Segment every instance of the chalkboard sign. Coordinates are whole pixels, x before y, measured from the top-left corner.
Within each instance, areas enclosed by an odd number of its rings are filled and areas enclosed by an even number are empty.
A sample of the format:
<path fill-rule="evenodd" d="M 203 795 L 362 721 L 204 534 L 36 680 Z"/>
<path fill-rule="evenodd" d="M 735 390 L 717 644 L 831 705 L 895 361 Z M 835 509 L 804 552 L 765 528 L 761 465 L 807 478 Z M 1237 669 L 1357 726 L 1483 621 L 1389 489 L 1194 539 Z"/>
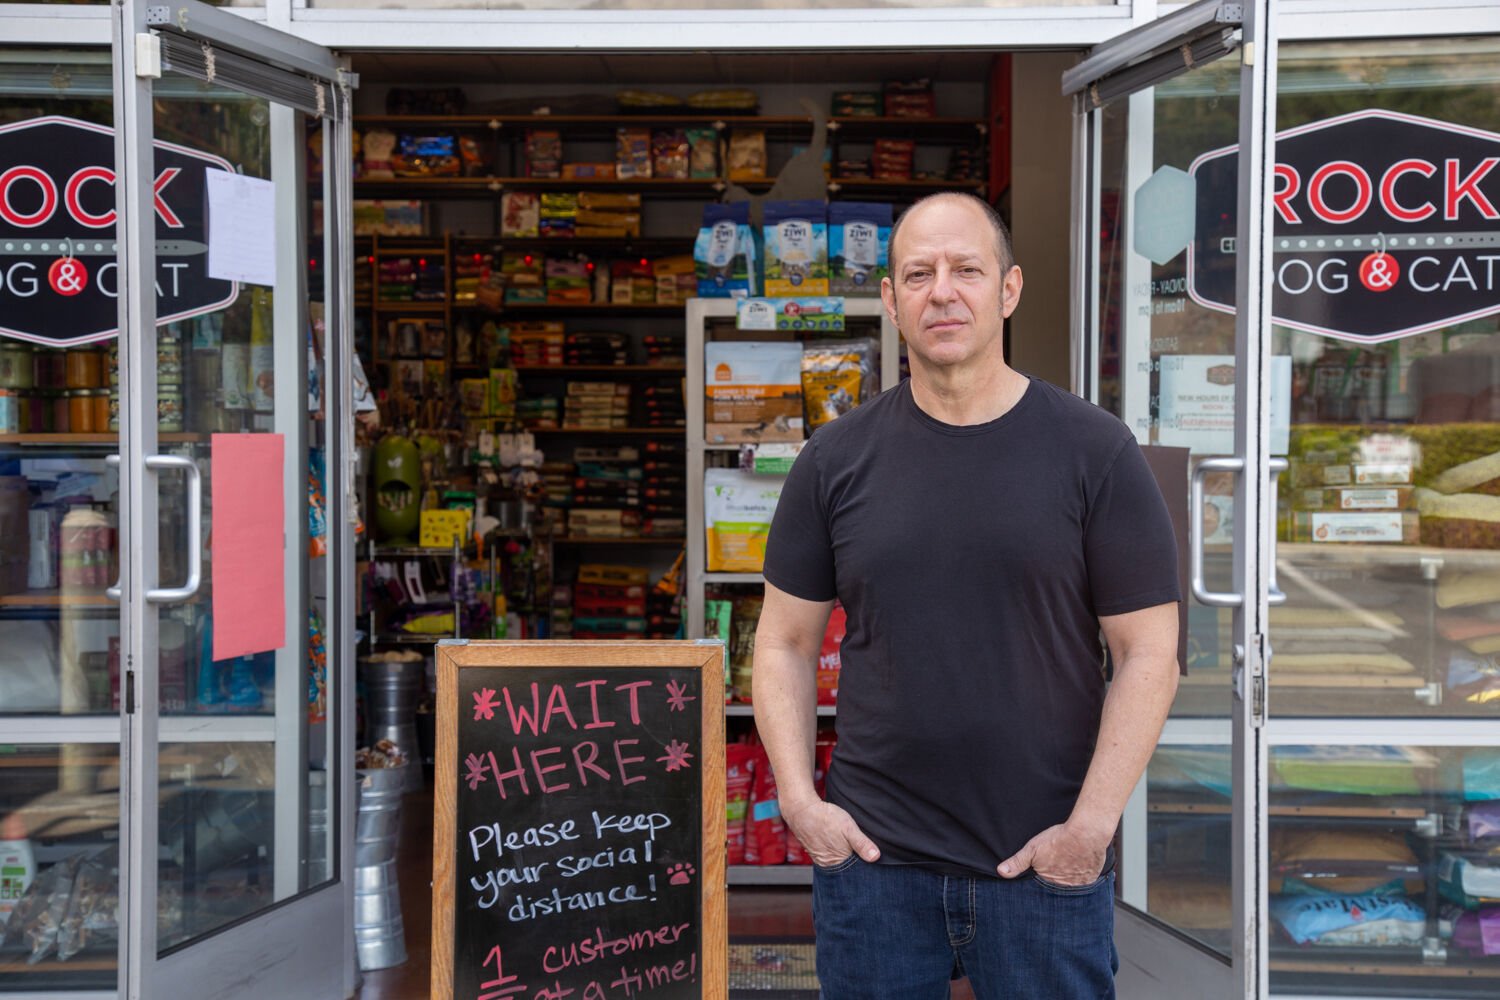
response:
<path fill-rule="evenodd" d="M 703 642 L 444 642 L 437 649 L 438 692 L 431 995 L 442 1000 L 722 1000 L 727 997 L 724 728 L 722 703 L 723 645 Z"/>

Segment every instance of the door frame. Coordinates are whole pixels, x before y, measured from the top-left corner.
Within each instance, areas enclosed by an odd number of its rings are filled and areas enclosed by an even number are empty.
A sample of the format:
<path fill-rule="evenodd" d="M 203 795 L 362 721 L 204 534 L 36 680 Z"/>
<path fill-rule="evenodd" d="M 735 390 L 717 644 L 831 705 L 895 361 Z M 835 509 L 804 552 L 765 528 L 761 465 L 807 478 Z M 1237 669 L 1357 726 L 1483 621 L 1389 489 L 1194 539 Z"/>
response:
<path fill-rule="evenodd" d="M 1269 452 L 1270 255 L 1271 201 L 1263 196 L 1273 175 L 1277 39 L 1273 0 L 1200 0 L 1102 43 L 1063 77 L 1063 91 L 1074 98 L 1072 302 L 1071 335 L 1075 392 L 1097 402 L 1098 333 L 1100 109 L 1114 99 L 1132 100 L 1130 129 L 1151 128 L 1149 87 L 1225 54 L 1218 40 L 1225 28 L 1237 28 L 1240 59 L 1237 246 L 1235 345 L 1237 399 L 1233 454 L 1225 463 L 1236 467 L 1233 592 L 1212 595 L 1195 578 L 1192 590 L 1199 603 L 1233 608 L 1232 779 L 1232 929 L 1228 963 L 1128 903 L 1121 902 L 1122 992 L 1128 994 L 1130 979 L 1139 974 L 1156 991 L 1189 975 L 1183 996 L 1233 995 L 1260 1000 L 1269 995 L 1267 850 L 1267 742 L 1265 726 L 1265 675 L 1268 602 L 1275 583 L 1272 550 L 1275 504 Z M 1190 522 L 1189 531 L 1195 538 L 1200 526 Z"/>
<path fill-rule="evenodd" d="M 153 83 L 163 68 L 273 100 L 270 119 L 272 177 L 277 181 L 277 213 L 295 213 L 294 232 L 301 248 L 305 138 L 293 107 L 322 120 L 326 164 L 347 164 L 351 157 L 351 89 L 357 82 L 336 56 L 322 47 L 194 0 L 153 5 L 144 0 L 121 0 L 112 6 L 120 350 L 121 646 L 121 913 L 118 995 L 133 1000 L 173 995 L 236 998 L 272 993 L 350 996 L 354 987 L 352 853 L 341 849 L 342 832 L 354 828 L 353 699 L 339 695 L 352 681 L 352 641 L 345 628 L 332 627 L 328 636 L 331 714 L 326 737 L 331 856 L 330 880 L 298 894 L 301 872 L 280 856 L 305 859 L 305 786 L 299 761 L 307 745 L 296 658 L 279 651 L 274 735 L 277 745 L 276 894 L 282 901 L 160 955 L 157 938 L 159 689 L 157 607 L 147 596 L 158 581 L 158 484 L 148 462 L 158 454 L 156 340 Z M 350 509 L 353 429 L 349 387 L 352 350 L 351 172 L 329 169 L 324 204 L 326 431 L 328 495 L 333 498 L 325 587 L 330 625 L 352 619 L 353 526 L 344 513 Z M 288 498 L 298 498 L 305 489 L 306 346 L 302 337 L 282 337 L 275 345 L 277 382 L 293 389 L 291 405 L 278 408 L 276 430 L 288 436 Z M 277 286 L 289 289 L 276 303 L 277 329 L 307 330 L 304 263 L 300 249 L 277 254 Z M 305 531 L 288 534 L 288 595 L 299 595 L 287 615 L 289 637 L 306 633 L 306 563 L 295 546 Z"/>

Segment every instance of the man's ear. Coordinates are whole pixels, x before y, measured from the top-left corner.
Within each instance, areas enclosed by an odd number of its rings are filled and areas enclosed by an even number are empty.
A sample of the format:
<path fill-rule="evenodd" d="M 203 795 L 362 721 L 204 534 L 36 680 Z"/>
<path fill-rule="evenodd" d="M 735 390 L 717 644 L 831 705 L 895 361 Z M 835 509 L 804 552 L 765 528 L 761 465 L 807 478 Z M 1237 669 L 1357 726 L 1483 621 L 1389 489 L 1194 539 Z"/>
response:
<path fill-rule="evenodd" d="M 1002 318 L 1009 318 L 1019 305 L 1024 282 L 1020 266 L 1012 266 L 1003 279 L 1002 288 Z"/>
<path fill-rule="evenodd" d="M 885 309 L 893 324 L 899 326 L 899 321 L 897 313 L 897 302 L 892 279 L 889 276 L 882 278 L 880 288 L 881 296 Z"/>

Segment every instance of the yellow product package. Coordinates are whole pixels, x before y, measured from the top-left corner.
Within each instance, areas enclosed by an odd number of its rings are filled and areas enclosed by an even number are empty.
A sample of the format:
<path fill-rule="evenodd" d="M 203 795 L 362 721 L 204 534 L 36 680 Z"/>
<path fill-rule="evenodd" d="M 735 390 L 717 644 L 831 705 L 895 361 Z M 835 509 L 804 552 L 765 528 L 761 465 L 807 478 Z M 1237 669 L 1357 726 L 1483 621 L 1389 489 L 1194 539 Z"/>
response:
<path fill-rule="evenodd" d="M 763 567 L 766 540 L 785 477 L 758 475 L 736 469 L 707 469 L 704 475 L 707 552 L 707 569 L 711 572 L 760 572 Z"/>
<path fill-rule="evenodd" d="M 807 425 L 810 431 L 837 418 L 871 397 L 878 391 L 874 370 L 875 342 L 867 338 L 843 340 L 811 341 L 803 346 L 801 378 Z"/>

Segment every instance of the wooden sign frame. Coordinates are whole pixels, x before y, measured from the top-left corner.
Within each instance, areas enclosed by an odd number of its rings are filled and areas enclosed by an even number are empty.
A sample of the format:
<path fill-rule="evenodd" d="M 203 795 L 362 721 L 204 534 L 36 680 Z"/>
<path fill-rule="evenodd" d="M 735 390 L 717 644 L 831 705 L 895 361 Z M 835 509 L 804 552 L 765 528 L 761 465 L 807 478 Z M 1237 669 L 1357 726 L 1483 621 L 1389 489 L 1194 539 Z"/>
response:
<path fill-rule="evenodd" d="M 430 996 L 436 1000 L 474 1000 L 454 997 L 455 864 L 457 831 L 459 671 L 469 668 L 573 668 L 603 670 L 618 668 L 688 668 L 700 672 L 701 745 L 697 762 L 702 806 L 700 902 L 701 996 L 706 1000 L 728 1000 L 725 724 L 722 702 L 712 695 L 723 689 L 725 645 L 717 640 L 659 641 L 488 641 L 444 640 L 436 645 L 437 696 Z"/>

